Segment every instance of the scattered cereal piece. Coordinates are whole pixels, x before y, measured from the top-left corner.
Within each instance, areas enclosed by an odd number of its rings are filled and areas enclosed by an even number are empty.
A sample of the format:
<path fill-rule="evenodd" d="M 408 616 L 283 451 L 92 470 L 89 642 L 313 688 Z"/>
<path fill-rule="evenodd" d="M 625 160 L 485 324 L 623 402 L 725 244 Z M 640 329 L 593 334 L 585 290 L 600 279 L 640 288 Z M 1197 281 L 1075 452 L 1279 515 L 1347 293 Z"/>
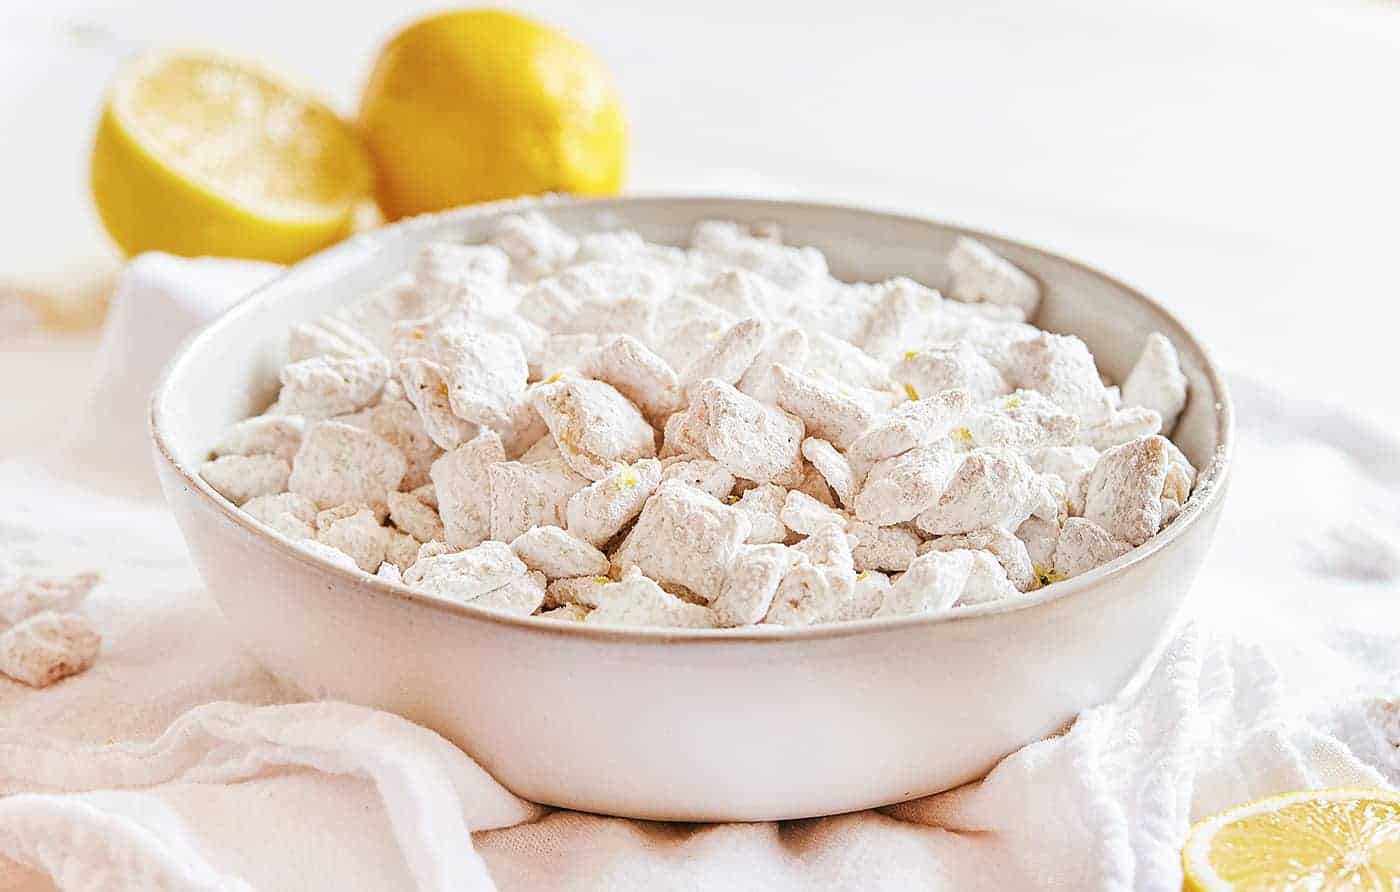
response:
<path fill-rule="evenodd" d="M 415 537 L 399 530 L 385 529 L 385 562 L 394 566 L 400 571 L 405 570 L 413 564 L 421 556 L 423 543 Z"/>
<path fill-rule="evenodd" d="M 850 610 L 855 591 L 856 577 L 848 537 L 834 524 L 826 527 L 789 549 L 803 558 L 784 575 L 764 621 L 777 625 L 802 626 L 831 621 Z"/>
<path fill-rule="evenodd" d="M 42 688 L 62 679 L 83 672 L 93 664 L 100 650 L 101 638 L 86 619 L 76 614 L 45 611 L 23 620 L 0 635 L 0 673 L 35 688 Z"/>
<path fill-rule="evenodd" d="M 1061 533 L 1061 525 L 1057 520 L 1032 517 L 1022 523 L 1016 530 L 1016 536 L 1024 545 L 1034 573 L 1036 567 L 1053 567 L 1055 550 Z M 1045 575 L 1037 572 L 1037 576 Z"/>
<path fill-rule="evenodd" d="M 373 511 L 369 507 L 340 506 L 318 513 L 316 521 L 318 542 L 337 549 L 351 557 L 358 568 L 372 574 L 386 558 L 387 532 L 379 523 Z"/>
<path fill-rule="evenodd" d="M 432 463 L 444 452 L 429 434 L 417 409 L 407 399 L 385 400 L 368 410 L 368 430 L 390 443 L 404 455 L 406 462 L 406 470 L 400 485 L 405 489 L 415 489 L 428 483 Z"/>
<path fill-rule="evenodd" d="M 686 393 L 693 395 L 696 387 L 705 379 L 717 379 L 729 385 L 736 384 L 752 364 L 761 351 L 768 336 L 768 326 L 761 318 L 747 318 L 737 322 L 697 352 L 681 373 L 679 380 Z"/>
<path fill-rule="evenodd" d="M 875 615 L 881 617 L 938 612 L 951 608 L 962 595 L 972 568 L 974 552 L 966 550 L 948 552 L 934 551 L 916 557 L 907 570 L 894 581 L 886 593 L 882 604 Z"/>
<path fill-rule="evenodd" d="M 571 622 L 584 622 L 591 611 L 591 608 L 577 604 L 565 604 L 560 606 L 537 613 L 536 616 L 541 619 Z"/>
<path fill-rule="evenodd" d="M 1063 410 L 1078 416 L 1082 427 L 1094 427 L 1105 422 L 1111 413 L 1111 402 L 1093 358 L 1084 342 L 1076 337 L 1042 332 L 1034 337 L 1013 343 L 1009 353 L 1014 369 L 1011 378 L 1015 387 L 1038 391 Z"/>
<path fill-rule="evenodd" d="M 1159 433 L 1162 429 L 1161 416 L 1154 410 L 1138 407 L 1113 410 L 1108 420 L 1100 425 L 1080 431 L 1079 441 L 1099 450 L 1105 450 L 1141 437 Z"/>
<path fill-rule="evenodd" d="M 380 565 L 375 574 L 376 578 L 393 584 L 402 585 L 403 581 L 401 570 L 396 564 L 387 560 Z"/>
<path fill-rule="evenodd" d="M 288 362 L 293 363 L 318 357 L 334 359 L 361 359 L 382 356 L 376 345 L 344 320 L 328 317 L 315 322 L 294 324 L 290 329 L 288 348 Z"/>
<path fill-rule="evenodd" d="M 552 273 L 571 261 L 579 249 L 578 240 L 555 225 L 537 211 L 503 218 L 491 239 L 491 243 L 509 256 L 511 277 L 527 282 Z"/>
<path fill-rule="evenodd" d="M 963 534 L 939 537 L 922 543 L 919 547 L 919 554 L 931 551 L 950 551 L 962 549 L 987 551 L 1000 563 L 1005 575 L 1021 593 L 1038 587 L 1039 581 L 1033 569 L 1033 563 L 1025 544 L 1011 532 L 1000 528 L 984 528 Z"/>
<path fill-rule="evenodd" d="M 942 439 L 962 423 L 971 405 L 971 399 L 967 391 L 954 389 L 929 393 L 922 399 L 901 404 L 859 436 L 850 446 L 847 456 L 855 463 L 854 467 L 868 468 L 875 462 L 896 456 L 911 449 L 932 444 Z"/>
<path fill-rule="evenodd" d="M 979 447 L 1002 447 L 1019 451 L 1024 451 L 1073 444 L 1079 431 L 1079 419 L 1063 410 L 1034 390 L 1017 390 L 1011 394 L 980 405 L 970 412 L 965 421 L 973 445 Z"/>
<path fill-rule="evenodd" d="M 722 500 L 729 496 L 735 486 L 736 478 L 719 462 L 707 459 L 687 459 L 678 457 L 664 460 L 661 481 L 678 480 L 703 491 L 716 498 Z"/>
<path fill-rule="evenodd" d="M 398 374 L 403 383 L 407 400 L 419 413 L 424 430 L 436 445 L 446 451 L 457 448 L 477 435 L 479 428 L 475 423 L 459 418 L 453 411 L 450 404 L 449 391 L 445 370 L 436 362 L 419 358 L 406 358 L 398 362 Z"/>
<path fill-rule="evenodd" d="M 336 548 L 322 543 L 313 538 L 306 538 L 293 540 L 296 547 L 332 564 L 347 570 L 360 570 L 352 557 Z"/>
<path fill-rule="evenodd" d="M 590 609 L 597 606 L 599 593 L 603 587 L 615 581 L 605 575 L 556 579 L 548 583 L 544 605 L 549 608 L 572 605 Z"/>
<path fill-rule="evenodd" d="M 767 341 L 738 381 L 736 389 L 762 402 L 775 403 L 777 399 L 777 380 L 774 367 L 783 362 L 796 369 L 804 367 L 809 353 L 809 342 L 804 330 L 788 324 L 779 326 L 769 334 Z"/>
<path fill-rule="evenodd" d="M 63 613 L 74 610 L 86 597 L 100 580 L 100 575 L 94 572 L 84 572 L 66 576 L 46 577 L 23 575 L 16 578 L 0 578 L 0 624 L 15 624 L 37 614 L 49 611 Z"/>

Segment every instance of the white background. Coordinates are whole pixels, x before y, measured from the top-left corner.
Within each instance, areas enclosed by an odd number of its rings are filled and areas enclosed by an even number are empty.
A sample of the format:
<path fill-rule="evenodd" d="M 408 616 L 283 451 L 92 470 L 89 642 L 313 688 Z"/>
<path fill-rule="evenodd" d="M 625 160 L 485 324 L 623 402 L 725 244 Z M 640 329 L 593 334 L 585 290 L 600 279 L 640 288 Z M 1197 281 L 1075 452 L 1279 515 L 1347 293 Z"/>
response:
<path fill-rule="evenodd" d="M 1119 275 L 1182 311 L 1229 369 L 1361 409 L 1379 423 L 1400 423 L 1400 402 L 1394 396 L 1400 339 L 1400 6 L 1395 3 L 931 2 L 788 3 L 736 2 L 556 2 L 517 5 L 589 43 L 613 70 L 629 105 L 634 137 L 631 191 L 727 191 L 855 202 L 974 224 L 1069 253 Z M 350 113 L 377 46 L 430 5 L 274 0 L 91 3 L 0 0 L 0 281 L 71 297 L 109 277 L 117 262 L 86 201 L 87 146 L 105 83 L 119 60 L 148 46 L 204 44 L 247 54 L 301 78 Z"/>

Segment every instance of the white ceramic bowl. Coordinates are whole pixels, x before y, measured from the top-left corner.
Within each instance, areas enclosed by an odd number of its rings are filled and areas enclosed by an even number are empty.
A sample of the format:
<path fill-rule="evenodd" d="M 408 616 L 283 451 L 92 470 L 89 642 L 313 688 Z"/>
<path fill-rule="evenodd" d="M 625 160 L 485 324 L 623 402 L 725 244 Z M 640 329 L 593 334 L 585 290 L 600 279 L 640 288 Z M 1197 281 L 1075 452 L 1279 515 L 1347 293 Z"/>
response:
<path fill-rule="evenodd" d="M 409 266 L 420 245 L 439 239 L 480 240 L 517 204 L 498 204 L 420 218 L 354 238 L 293 267 L 196 336 L 171 364 L 152 404 L 152 424 L 163 487 L 202 576 L 235 631 L 267 669 L 316 697 L 338 698 L 392 711 L 433 728 L 458 744 L 515 793 L 540 803 L 623 816 L 683 820 L 751 820 L 807 817 L 882 805 L 941 791 L 979 777 L 1005 754 L 1059 729 L 1083 709 L 1114 697 L 1164 644 L 1217 525 L 1229 466 L 1233 414 L 1221 380 L 1200 345 L 1173 316 L 1141 294 L 1083 265 L 1004 239 L 973 232 L 1040 280 L 1046 293 L 1036 324 L 1083 337 L 1108 375 L 1122 379 L 1150 331 L 1165 332 L 1181 354 L 1192 392 L 1174 438 L 1203 475 L 1197 493 L 1168 530 L 1107 566 L 1012 602 L 987 604 L 937 616 L 910 616 L 785 631 L 616 629 L 517 618 L 415 592 L 329 565 L 271 534 L 216 494 L 195 472 L 224 428 L 271 402 L 290 324 L 317 318 Z M 720 198 L 624 198 L 540 204 L 560 226 L 578 232 L 627 226 L 654 241 L 684 244 L 695 221 L 711 218 L 779 222 L 788 241 L 822 248 L 837 277 L 872 281 L 903 274 L 937 287 L 945 281 L 944 257 L 961 229 L 923 220 L 843 207 Z"/>

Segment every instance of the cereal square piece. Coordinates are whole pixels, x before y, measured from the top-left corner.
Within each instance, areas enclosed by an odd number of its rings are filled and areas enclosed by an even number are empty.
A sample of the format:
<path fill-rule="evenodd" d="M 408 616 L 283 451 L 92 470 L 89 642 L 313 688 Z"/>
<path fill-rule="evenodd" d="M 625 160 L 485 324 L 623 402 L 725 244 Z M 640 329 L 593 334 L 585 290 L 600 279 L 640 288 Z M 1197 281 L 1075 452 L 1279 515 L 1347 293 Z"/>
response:
<path fill-rule="evenodd" d="M 1170 462 L 1166 439 L 1150 435 L 1110 449 L 1101 455 L 1089 476 L 1086 489 L 1084 517 L 1100 526 L 1113 538 L 1123 540 L 1135 546 L 1141 544 L 1156 533 L 1161 525 L 1163 492 L 1167 479 Z"/>
<path fill-rule="evenodd" d="M 610 564 L 608 557 L 592 545 L 556 526 L 538 526 L 525 531 L 510 543 L 511 550 L 531 570 L 542 572 L 549 579 L 598 576 L 608 573 Z"/>
<path fill-rule="evenodd" d="M 985 551 L 994 557 L 1003 569 L 1003 573 L 1021 593 L 1038 587 L 1039 579 L 1034 570 L 1031 558 L 1025 544 L 1011 532 L 1000 528 L 985 528 L 962 534 L 940 537 L 926 541 L 919 546 L 919 554 L 931 551 L 953 551 L 963 549 Z"/>
<path fill-rule="evenodd" d="M 894 580 L 876 614 L 880 617 L 930 613 L 950 609 L 962 595 L 973 564 L 973 552 L 966 550 L 948 552 L 934 551 L 918 556 L 904 573 Z"/>
<path fill-rule="evenodd" d="M 569 499 L 588 484 L 588 480 L 577 474 L 562 460 L 552 460 L 528 465 L 520 462 L 495 463 L 488 470 L 490 493 L 490 538 L 507 543 L 533 527 L 545 525 L 562 527 L 566 522 L 566 509 Z"/>
<path fill-rule="evenodd" d="M 404 574 L 404 583 L 411 587 L 461 601 L 471 601 L 526 575 L 527 569 L 504 542 L 488 541 L 471 549 L 418 559 Z"/>
<path fill-rule="evenodd" d="M 707 459 L 688 459 L 677 457 L 662 460 L 663 469 L 661 480 L 678 480 L 701 490 L 718 499 L 723 500 L 729 496 L 736 483 L 736 478 L 719 462 Z"/>
<path fill-rule="evenodd" d="M 918 528 L 929 536 L 953 535 L 990 527 L 1015 528 L 1033 514 L 1055 514 L 1059 511 L 1051 489 L 1016 453 L 1002 449 L 980 449 L 966 455 L 937 501 L 914 520 Z"/>
<path fill-rule="evenodd" d="M 850 526 L 849 532 L 857 540 L 852 550 L 854 568 L 858 571 L 868 571 L 873 570 L 899 572 L 906 570 L 915 557 L 921 541 L 914 533 L 902 526 L 880 526 L 862 521 L 855 521 Z"/>
<path fill-rule="evenodd" d="M 214 448 L 213 455 L 219 457 L 226 455 L 271 455 L 291 463 L 300 447 L 305 427 L 305 421 L 301 416 L 287 415 L 263 415 L 248 418 L 234 424 Z"/>
<path fill-rule="evenodd" d="M 489 536 L 491 527 L 491 497 L 489 467 L 506 460 L 504 449 L 499 436 L 491 431 L 484 431 L 469 442 L 446 453 L 431 465 L 430 472 L 447 543 L 456 548 L 472 548 Z"/>
<path fill-rule="evenodd" d="M 1058 539 L 1053 561 L 1054 572 L 1059 576 L 1066 579 L 1075 577 L 1104 564 L 1130 551 L 1134 547 L 1131 543 L 1115 538 L 1101 526 L 1086 518 L 1071 517 L 1067 519 Z"/>
<path fill-rule="evenodd" d="M 1148 336 L 1142 352 L 1122 384 L 1122 400 L 1125 407 L 1139 407 L 1156 412 L 1161 418 L 1161 431 L 1165 434 L 1171 433 L 1186 403 L 1188 392 L 1188 381 L 1181 368 L 1179 357 L 1170 340 L 1160 333 L 1153 333 Z"/>
<path fill-rule="evenodd" d="M 959 390 L 967 392 L 974 402 L 980 402 L 1009 393 L 1012 389 L 1000 371 L 979 353 L 968 340 L 958 340 L 949 345 L 908 351 L 890 370 L 891 376 L 911 400 L 920 400 L 947 390 Z"/>
<path fill-rule="evenodd" d="M 875 420 L 873 413 L 858 401 L 842 393 L 842 389 L 817 378 L 796 372 L 780 364 L 773 369 L 777 386 L 777 402 L 780 407 L 803 421 L 807 435 L 825 439 L 838 449 L 847 449 Z"/>
<path fill-rule="evenodd" d="M 802 444 L 802 454 L 819 474 L 843 506 L 850 507 L 856 488 L 855 473 L 846 457 L 826 440 L 814 437 L 807 437 Z"/>
<path fill-rule="evenodd" d="M 917 447 L 877 462 L 871 468 L 853 504 L 856 518 L 882 527 L 913 519 L 937 503 L 961 465 L 961 458 L 945 442 L 933 445 Z"/>
<path fill-rule="evenodd" d="M 662 474 L 662 464 L 654 459 L 644 459 L 631 465 L 619 465 L 605 477 L 586 486 L 571 496 L 566 506 L 566 525 L 569 532 L 599 549 L 638 515 L 646 501 L 659 485 Z"/>
<path fill-rule="evenodd" d="M 1040 288 L 1036 280 L 977 240 L 960 236 L 946 260 L 951 277 L 949 294 L 957 300 L 969 302 L 983 302 L 1016 308 L 1025 320 L 1034 315 L 1040 300 Z"/>
<path fill-rule="evenodd" d="M 966 390 L 950 389 L 926 394 L 922 398 L 902 403 L 867 429 L 851 445 L 847 453 L 855 469 L 867 469 L 875 462 L 896 456 L 911 449 L 929 445 L 944 439 L 962 423 L 971 406 L 971 397 Z"/>
<path fill-rule="evenodd" d="M 446 371 L 440 364 L 427 359 L 410 357 L 398 361 L 398 374 L 404 388 L 406 398 L 419 414 L 423 428 L 435 445 L 445 450 L 455 449 L 475 437 L 479 431 L 479 425 L 456 416 L 451 406 Z"/>
<path fill-rule="evenodd" d="M 733 627 L 751 625 L 762 621 L 768 612 L 779 585 L 797 559 L 797 555 L 781 544 L 743 545 L 732 564 L 719 593 L 710 606 L 718 627 Z"/>
<path fill-rule="evenodd" d="M 639 408 L 650 424 L 660 426 L 668 416 L 684 407 L 685 401 L 676 373 L 667 362 L 632 336 L 623 335 L 610 340 L 579 358 L 578 374 L 609 384 Z"/>
<path fill-rule="evenodd" d="M 700 441 L 705 451 L 696 457 L 713 458 L 722 463 L 737 477 L 755 482 L 791 486 L 801 481 L 803 472 L 800 450 L 805 431 L 802 421 L 777 407 L 761 403 L 716 379 L 706 379 L 698 387 L 686 416 L 689 441 Z"/>
<path fill-rule="evenodd" d="M 554 382 L 537 385 L 530 393 L 530 403 L 545 421 L 565 460 L 578 474 L 595 481 L 607 476 L 617 463 L 628 463 L 655 456 L 655 433 L 637 408 L 612 386 L 598 381 L 566 377 Z"/>
<path fill-rule="evenodd" d="M 421 541 L 446 540 L 444 526 L 437 512 L 410 493 L 388 492 L 387 499 L 389 518 L 396 527 Z"/>
<path fill-rule="evenodd" d="M 407 462 L 402 452 L 381 437 L 350 425 L 332 421 L 323 421 L 311 425 L 292 466 L 286 489 L 308 497 L 322 509 L 345 504 L 363 504 L 382 509 L 385 505 L 385 493 L 398 489 L 407 468 Z"/>
<path fill-rule="evenodd" d="M 385 357 L 377 355 L 350 359 L 337 359 L 320 356 L 291 363 L 283 368 L 280 377 L 282 386 L 277 400 L 278 412 L 283 415 L 299 415 L 313 420 L 356 412 L 377 400 L 389 377 L 390 365 Z"/>
<path fill-rule="evenodd" d="M 669 481 L 661 484 L 642 510 L 631 536 L 615 557 L 621 570 L 638 567 L 644 575 L 664 585 L 675 584 L 683 586 L 708 602 L 716 597 L 740 546 L 751 531 L 746 513 L 725 505 L 702 491 L 677 481 Z"/>
<path fill-rule="evenodd" d="M 200 476 L 222 496 L 237 505 L 241 505 L 256 497 L 281 493 L 287 490 L 293 470 L 286 460 L 270 454 L 252 455 L 241 455 L 229 454 L 203 463 L 200 467 Z"/>
<path fill-rule="evenodd" d="M 854 596 L 856 576 L 848 537 L 840 528 L 831 524 L 791 548 L 792 553 L 800 557 L 782 579 L 764 622 L 778 625 L 803 626 L 832 621 L 850 609 L 850 603 Z"/>
<path fill-rule="evenodd" d="M 1038 391 L 1063 410 L 1078 416 L 1082 427 L 1093 427 L 1103 423 L 1109 418 L 1112 408 L 1111 400 L 1092 355 L 1083 341 L 1076 337 L 1042 332 L 1033 337 L 1010 345 L 1009 356 L 1013 370 L 1010 377 L 1015 387 Z"/>
<path fill-rule="evenodd" d="M 35 688 L 42 688 L 62 679 L 83 672 L 93 664 L 100 650 L 101 638 L 86 619 L 76 614 L 46 611 L 29 617 L 0 634 L 0 673 Z"/>
<path fill-rule="evenodd" d="M 513 579 L 502 586 L 472 600 L 473 605 L 521 616 L 529 616 L 539 609 L 545 599 L 546 577 L 542 572 L 532 571 Z"/>
<path fill-rule="evenodd" d="M 667 592 L 637 569 L 633 568 L 620 581 L 602 586 L 598 593 L 598 604 L 585 618 L 585 623 L 624 626 L 648 626 L 678 628 L 712 628 L 717 624 L 713 612 L 705 606 L 689 603 Z"/>

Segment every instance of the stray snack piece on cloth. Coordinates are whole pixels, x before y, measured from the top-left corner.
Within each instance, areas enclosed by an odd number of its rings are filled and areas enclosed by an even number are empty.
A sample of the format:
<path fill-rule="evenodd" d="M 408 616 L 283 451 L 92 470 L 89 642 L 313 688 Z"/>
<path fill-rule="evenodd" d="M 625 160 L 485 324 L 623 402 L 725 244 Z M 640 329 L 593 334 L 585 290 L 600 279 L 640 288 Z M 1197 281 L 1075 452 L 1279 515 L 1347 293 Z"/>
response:
<path fill-rule="evenodd" d="M 65 576 L 46 576 L 24 575 L 13 578 L 0 578 L 0 623 L 8 625 L 18 623 L 36 614 L 48 611 L 64 613 L 74 610 L 97 584 L 101 578 L 98 573 L 89 571 Z"/>
<path fill-rule="evenodd" d="M 501 218 L 483 245 L 432 241 L 412 252 L 404 269 L 328 315 L 292 326 L 278 400 L 262 414 L 238 422 L 216 441 L 201 472 L 208 483 L 272 532 L 338 568 L 493 609 L 562 621 L 681 628 L 797 626 L 963 607 L 1020 595 L 1088 568 L 1145 541 L 1187 510 L 1197 471 L 1165 437 L 1188 399 L 1188 382 L 1170 340 L 1151 334 L 1127 380 L 1108 380 L 1082 340 L 1030 324 L 1041 302 L 1036 278 L 974 238 L 954 240 L 942 293 L 903 275 L 872 283 L 837 281 L 817 249 L 785 244 L 776 225 L 709 220 L 695 222 L 688 246 L 650 244 L 635 230 L 568 233 L 546 207 Z M 68 602 L 33 596 L 24 613 Z"/>
<path fill-rule="evenodd" d="M 100 650 L 101 638 L 86 619 L 77 614 L 46 611 L 29 617 L 0 634 L 0 673 L 35 688 L 42 688 L 67 677 L 83 672 L 93 664 Z"/>

